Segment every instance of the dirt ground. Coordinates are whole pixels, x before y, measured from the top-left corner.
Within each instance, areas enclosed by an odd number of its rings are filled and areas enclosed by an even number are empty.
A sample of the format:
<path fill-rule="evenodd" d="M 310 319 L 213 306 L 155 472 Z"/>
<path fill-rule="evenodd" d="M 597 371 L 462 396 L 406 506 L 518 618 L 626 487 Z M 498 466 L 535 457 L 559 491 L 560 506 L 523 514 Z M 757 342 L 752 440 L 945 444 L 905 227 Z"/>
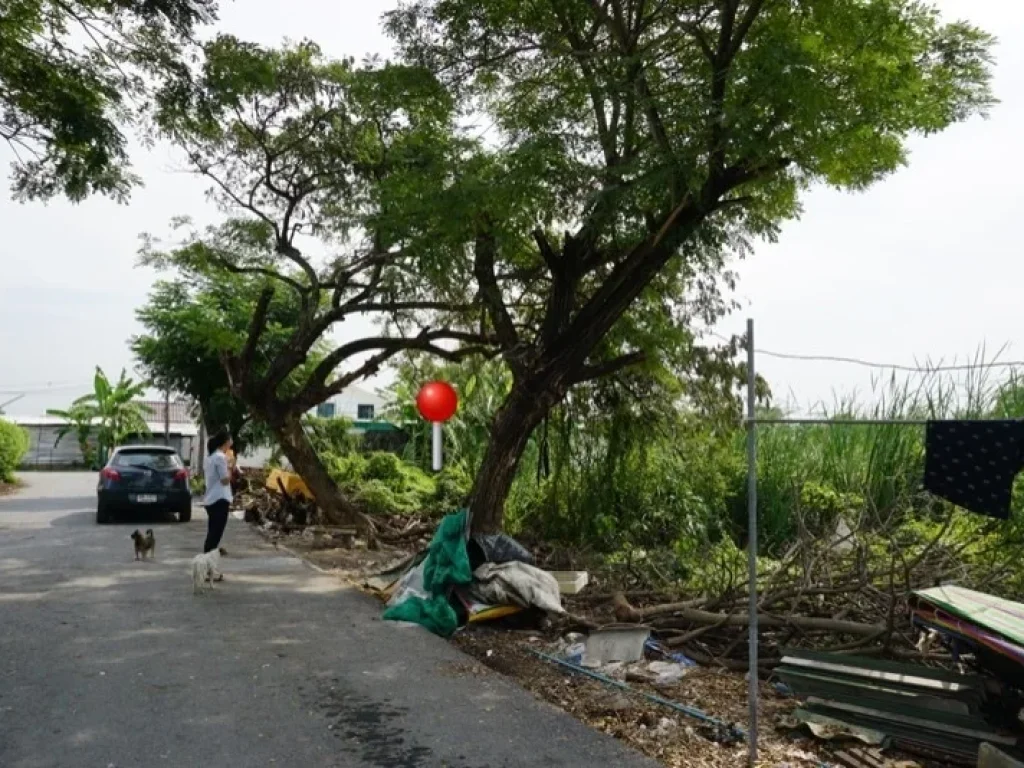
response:
<path fill-rule="evenodd" d="M 8 483 L 0 482 L 0 497 L 11 494 L 12 493 L 21 487 L 21 484 L 17 482 L 13 483 Z"/>
<path fill-rule="evenodd" d="M 463 628 L 451 641 L 475 660 L 449 672 L 460 676 L 482 674 L 485 667 L 506 676 L 529 691 L 592 726 L 622 740 L 670 768 L 733 768 L 746 764 L 747 742 L 730 737 L 728 729 L 718 728 L 674 709 L 575 673 L 537 657 L 531 650 L 549 652 L 561 637 L 554 631 L 497 629 L 483 626 Z M 763 768 L 820 768 L 843 765 L 835 760 L 835 750 L 851 748 L 849 744 L 834 745 L 815 739 L 806 731 L 798 730 L 790 716 L 797 703 L 780 695 L 770 683 L 761 682 L 759 765 Z M 640 682 L 629 682 L 630 687 L 700 711 L 726 725 L 747 730 L 747 681 L 744 674 L 705 667 L 694 667 L 676 684 L 658 687 Z M 386 570 L 408 558 L 409 549 L 384 545 L 372 552 L 359 543 L 349 550 L 324 537 L 292 535 L 264 531 L 264 535 L 316 565 L 360 586 L 366 576 Z M 918 768 L 922 763 L 893 756 L 883 763 L 887 768 Z M 606 612 L 599 606 L 587 608 L 574 603 L 570 609 L 583 612 L 600 621 Z"/>
<path fill-rule="evenodd" d="M 536 634 L 505 630 L 467 629 L 458 633 L 452 642 L 490 668 L 513 679 L 528 690 L 592 726 L 626 742 L 638 750 L 672 768 L 713 768 L 744 765 L 748 745 L 697 719 L 567 670 L 535 656 L 529 649 L 543 650 L 548 639 Z M 718 720 L 747 729 L 747 683 L 742 675 L 698 667 L 691 669 L 681 681 L 671 686 L 658 687 L 630 682 L 630 687 L 700 710 Z M 795 704 L 778 696 L 770 686 L 762 685 L 760 756 L 762 766 L 819 766 L 828 761 L 830 755 L 809 737 L 791 733 L 792 728 L 780 728 Z"/>

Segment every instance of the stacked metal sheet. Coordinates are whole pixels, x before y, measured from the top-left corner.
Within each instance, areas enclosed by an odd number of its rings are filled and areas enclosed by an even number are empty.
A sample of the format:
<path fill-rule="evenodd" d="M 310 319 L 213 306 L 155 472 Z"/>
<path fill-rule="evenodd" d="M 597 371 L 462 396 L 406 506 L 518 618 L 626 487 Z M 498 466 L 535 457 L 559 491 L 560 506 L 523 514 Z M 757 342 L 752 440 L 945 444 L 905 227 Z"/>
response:
<path fill-rule="evenodd" d="M 795 714 L 821 737 L 845 736 L 880 747 L 893 747 L 905 751 L 968 765 L 975 765 L 980 744 L 986 742 L 1011 748 L 1016 746 L 1016 736 L 989 725 L 982 713 L 986 698 L 986 679 L 979 676 L 957 674 L 919 666 L 837 654 L 794 651 L 784 657 L 776 673 L 805 705 Z"/>

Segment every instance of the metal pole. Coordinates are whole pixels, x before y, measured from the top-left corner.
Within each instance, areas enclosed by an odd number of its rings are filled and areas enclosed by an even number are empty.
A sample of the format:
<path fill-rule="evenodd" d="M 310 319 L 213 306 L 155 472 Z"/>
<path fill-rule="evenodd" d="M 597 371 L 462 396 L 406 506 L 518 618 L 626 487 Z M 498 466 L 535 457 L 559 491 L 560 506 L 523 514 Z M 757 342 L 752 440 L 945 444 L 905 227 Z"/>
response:
<path fill-rule="evenodd" d="M 440 472 L 442 468 L 442 447 L 443 443 L 442 436 L 442 422 L 432 422 L 432 467 L 434 472 Z"/>
<path fill-rule="evenodd" d="M 753 318 L 747 320 L 747 457 L 748 527 L 749 632 L 749 669 L 748 698 L 749 708 L 748 765 L 752 768 L 756 765 L 758 754 L 758 697 L 759 693 L 758 656 L 758 604 L 757 559 L 758 548 L 756 434 L 757 424 L 755 420 L 755 391 L 756 385 Z"/>
<path fill-rule="evenodd" d="M 165 390 L 164 397 L 164 435 L 165 445 L 170 446 L 170 392 Z"/>

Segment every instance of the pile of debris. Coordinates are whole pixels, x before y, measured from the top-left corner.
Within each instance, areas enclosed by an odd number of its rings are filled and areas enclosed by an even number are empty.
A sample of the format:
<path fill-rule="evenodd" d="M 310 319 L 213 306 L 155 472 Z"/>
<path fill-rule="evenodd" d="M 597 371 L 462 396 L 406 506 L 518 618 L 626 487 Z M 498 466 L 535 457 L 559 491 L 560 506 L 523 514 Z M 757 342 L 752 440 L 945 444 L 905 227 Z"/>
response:
<path fill-rule="evenodd" d="M 281 470 L 261 470 L 245 469 L 236 486 L 236 500 L 245 521 L 259 527 L 265 532 L 275 534 L 297 534 L 310 538 L 325 547 L 333 546 L 354 547 L 359 533 L 354 527 L 330 525 L 316 504 L 310 491 L 297 474 Z M 425 545 L 437 524 L 436 520 L 418 516 L 372 517 L 374 529 L 371 535 L 366 535 L 366 545 L 373 550 L 382 544 L 398 547 L 418 548 Z"/>
<path fill-rule="evenodd" d="M 804 533 L 780 561 L 765 562 L 757 581 L 759 640 L 762 673 L 777 666 L 788 648 L 805 648 L 828 652 L 880 653 L 900 660 L 928 659 L 917 646 L 921 627 L 927 623 L 923 614 L 913 618 L 911 608 L 919 591 L 965 577 L 965 568 L 957 549 L 947 545 L 945 527 L 926 541 L 906 542 L 898 530 L 885 535 L 884 529 L 862 525 L 829 538 Z M 643 624 L 658 632 L 668 645 L 701 662 L 744 672 L 747 668 L 749 615 L 749 597 L 745 563 L 741 558 L 705 563 L 708 572 L 689 600 L 678 596 L 659 604 L 646 595 L 611 594 L 616 621 Z M 991 573 L 971 573 L 974 587 L 999 589 L 998 570 Z"/>
<path fill-rule="evenodd" d="M 1019 740 L 1012 727 L 1016 724 L 1005 713 L 1020 709 L 1012 692 L 993 678 L 895 662 L 845 655 L 796 651 L 786 656 L 776 674 L 804 704 L 794 712 L 794 719 L 810 728 L 817 737 L 830 740 L 843 738 L 887 749 L 891 748 L 960 765 L 976 766 L 981 745 L 986 743 L 1012 750 Z"/>

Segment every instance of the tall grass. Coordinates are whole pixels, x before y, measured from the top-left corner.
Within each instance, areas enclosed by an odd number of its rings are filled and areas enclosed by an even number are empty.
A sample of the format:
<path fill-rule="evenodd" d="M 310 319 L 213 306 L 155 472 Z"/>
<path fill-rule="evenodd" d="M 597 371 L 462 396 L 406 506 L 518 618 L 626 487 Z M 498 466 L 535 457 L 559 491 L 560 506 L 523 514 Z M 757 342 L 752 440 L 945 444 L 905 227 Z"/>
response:
<path fill-rule="evenodd" d="M 841 423 L 833 425 L 766 425 L 758 427 L 758 505 L 765 545 L 770 551 L 784 545 L 794 533 L 796 510 L 807 501 L 801 495 L 809 483 L 845 498 L 847 502 L 884 515 L 900 514 L 918 505 L 923 474 L 925 427 L 905 424 L 863 425 Z M 937 370 L 937 365 L 920 374 L 896 375 L 873 381 L 870 397 L 845 396 L 811 409 L 811 413 L 791 413 L 787 415 L 843 421 L 860 419 L 897 421 L 931 419 L 1021 418 L 1024 414 L 1024 381 L 1018 371 L 992 367 L 982 351 L 962 371 Z M 741 508 L 733 508 L 733 519 L 738 523 L 745 518 Z M 735 498 L 745 508 L 745 490 Z M 742 436 L 737 436 L 736 449 L 741 450 Z"/>

